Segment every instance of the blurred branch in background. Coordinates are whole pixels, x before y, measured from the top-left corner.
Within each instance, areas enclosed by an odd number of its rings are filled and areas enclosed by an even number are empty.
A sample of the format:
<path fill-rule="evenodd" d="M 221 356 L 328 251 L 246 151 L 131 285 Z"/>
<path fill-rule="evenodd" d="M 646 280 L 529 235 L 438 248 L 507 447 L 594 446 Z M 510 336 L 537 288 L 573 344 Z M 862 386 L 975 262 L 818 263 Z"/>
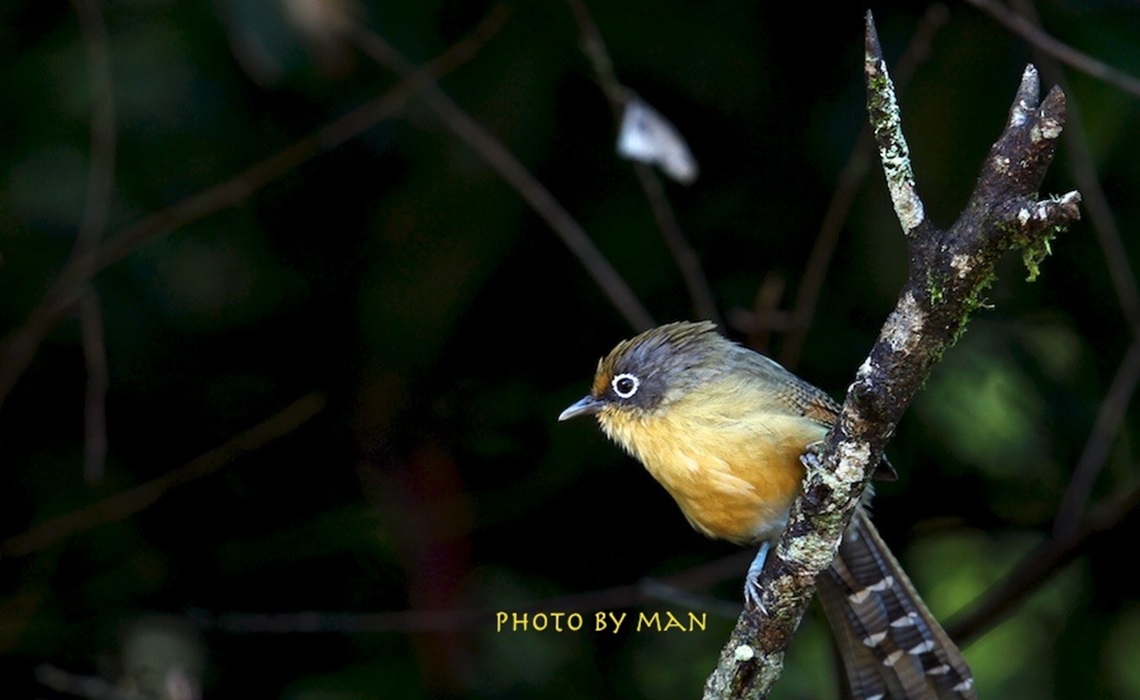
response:
<path fill-rule="evenodd" d="M 1077 104 L 1070 106 L 1069 125 L 1064 136 L 1068 157 L 1070 176 L 1085 195 L 1085 207 L 1103 253 L 1107 269 L 1125 318 L 1134 336 L 1140 336 L 1140 293 L 1115 214 L 1098 176 L 1081 107 Z M 1096 61 L 1073 59 L 1084 55 L 1048 37 L 1040 28 L 1035 9 L 1031 3 L 1018 0 L 1014 3 L 1017 15 L 989 1 L 972 0 L 1005 24 L 1034 38 L 1030 40 L 1046 78 L 1068 90 L 1069 82 L 1061 66 L 1062 61 L 1096 77 L 1104 78 L 1106 74 L 1113 75 L 1119 73 Z M 1127 79 L 1124 85 L 1111 81 L 1114 86 L 1140 97 L 1140 80 L 1124 75 Z"/>
<path fill-rule="evenodd" d="M 999 625 L 1021 605 L 1040 590 L 1069 563 L 1084 552 L 1099 538 L 1124 524 L 1125 519 L 1140 507 L 1140 488 L 1135 488 L 1131 492 L 1098 505 L 1083 521 L 1079 530 L 1044 539 L 1016 564 L 1014 568 L 966 610 L 954 616 L 945 626 L 946 632 L 956 639 L 974 640 Z"/>
<path fill-rule="evenodd" d="M 830 199 L 796 293 L 794 306 L 789 315 L 778 359 L 784 366 L 794 370 L 799 362 L 808 332 L 812 325 L 830 265 L 856 195 L 871 168 L 875 146 L 870 124 L 864 124 L 845 164 L 839 174 L 837 185 Z M 929 57 L 934 39 L 947 20 L 949 14 L 945 5 L 936 3 L 929 6 L 892 71 L 896 89 L 900 96 L 904 94 L 918 66 Z M 753 334 L 766 323 L 765 318 L 753 318 L 751 327 Z"/>
<path fill-rule="evenodd" d="M 199 700 L 202 696 L 202 680 L 205 654 L 195 630 L 180 618 L 158 614 L 146 614 L 124 623 L 113 663 L 104 663 L 106 672 L 114 665 L 113 680 L 71 672 L 51 663 L 40 664 L 35 671 L 36 679 L 45 687 L 58 692 L 91 700 Z"/>
<path fill-rule="evenodd" d="M 76 674 L 50 664 L 44 664 L 37 668 L 36 675 L 39 682 L 48 689 L 73 696 L 93 700 L 156 700 L 150 694 L 122 689 L 118 685 L 99 676 L 87 676 Z"/>
<path fill-rule="evenodd" d="M 711 320 L 723 329 L 724 324 L 714 298 L 711 287 L 696 252 L 684 236 L 660 179 L 649 165 L 634 161 L 633 167 L 660 231 L 676 261 L 692 301 L 695 318 Z M 618 80 L 604 40 L 588 9 L 582 0 L 568 0 L 580 33 L 579 46 L 590 62 L 596 77 L 610 105 L 615 124 L 621 126 L 630 99 L 637 99 L 633 92 Z"/>
<path fill-rule="evenodd" d="M 212 7 L 71 0 L 75 15 L 25 0 L 0 8 L 0 52 L 11 61 L 4 152 L 14 164 L 0 196 L 4 337 L 0 339 L 4 515 L 0 560 L 13 575 L 0 603 L 0 647 L 28 681 L 37 667 L 43 686 L 25 694 L 121 692 L 103 658 L 123 623 L 142 609 L 162 609 L 209 634 L 206 679 L 223 696 L 429 695 L 436 677 L 450 676 L 455 692 L 489 698 L 692 697 L 717 656 L 718 635 L 494 636 L 492 604 L 523 611 L 686 608 L 733 616 L 740 606 L 715 596 L 737 588 L 749 551 L 700 565 L 719 551 L 676 521 L 624 459 L 550 429 L 552 406 L 580 388 L 581 357 L 609 346 L 616 316 L 643 327 L 651 315 L 727 317 L 727 325 L 836 388 L 873 324 L 866 312 L 894 301 L 882 271 L 907 264 L 883 196 L 867 197 L 870 138 L 858 132 L 857 23 L 813 24 L 819 9 L 792 3 L 793 25 L 762 6 L 659 4 L 651 14 L 633 6 L 567 0 L 570 13 L 532 7 L 330 0 L 223 0 Z M 1041 29 L 1029 3 L 970 0 L 975 7 L 884 8 L 883 40 L 902 56 L 893 73 L 900 89 L 915 66 L 913 140 L 932 176 L 927 204 L 954 213 L 961 172 L 993 140 L 983 116 L 1036 45 L 1043 77 L 1069 96 L 1063 158 L 1097 236 L 1073 235 L 1039 284 L 1012 291 L 999 280 L 985 333 L 996 353 L 1025 353 L 1002 329 L 1040 331 L 1041 353 L 1006 361 L 979 354 L 989 372 L 970 375 L 944 362 L 945 380 L 981 397 L 970 407 L 932 382 L 922 397 L 964 417 L 965 441 L 995 424 L 1008 432 L 971 441 L 974 451 L 1006 447 L 990 464 L 956 449 L 962 428 L 913 415 L 890 446 L 906 469 L 903 498 L 884 488 L 877 515 L 892 540 L 913 540 L 900 554 L 939 614 L 962 609 L 946 629 L 973 644 L 983 697 L 1136 697 L 1140 682 L 1127 680 L 1140 639 L 1135 593 L 1116 576 L 1116 544 L 1134 539 L 1140 491 L 1135 484 L 1135 393 L 1140 374 L 1140 329 L 1132 192 L 1135 71 L 1120 8 L 1040 6 L 1052 34 Z M 698 185 L 676 189 L 643 162 L 633 164 L 641 192 L 614 162 L 611 123 L 593 98 L 600 86 L 618 123 L 631 90 L 617 76 L 673 108 L 702 158 Z M 270 310 L 234 311 L 266 290 L 245 288 L 190 319 L 164 273 L 194 278 L 231 272 L 183 258 L 192 247 L 233 246 L 243 236 L 256 247 L 232 249 L 240 273 L 273 270 Z M 811 623 L 798 633 L 781 687 L 789 697 L 824 697 L 827 673 L 791 673 L 803 652 L 811 669 L 827 668 L 825 639 Z M 374 71 L 352 71 L 361 47 L 399 79 L 379 96 Z M 320 462 L 330 467 L 319 481 L 281 479 L 275 467 Z M 278 466 L 275 441 L 326 409 L 327 414 L 286 441 L 299 452 Z M 523 199 L 562 237 L 527 235 Z M 644 245 L 643 195 L 668 246 Z M 89 480 L 113 464 L 96 494 L 71 478 L 80 455 Z M 453 631 L 454 666 L 423 639 Z M 182 485 L 222 472 L 207 491 L 168 499 Z M 204 225 L 138 252 L 173 230 L 224 212 Z M 343 145 L 397 115 L 421 131 L 383 127 Z M 87 366 L 83 417 L 79 413 L 79 349 Z M 320 387 L 256 426 L 264 406 L 280 405 Z M 1037 462 L 1009 452 L 1016 444 L 1038 445 Z M 1019 399 L 1032 404 L 1034 420 L 1018 426 Z M 469 556 L 450 566 L 444 558 L 455 543 Z M 439 279 L 467 275 L 446 298 Z M 186 444 L 219 445 L 195 459 Z M 154 479 L 156 465 L 184 465 Z M 1095 59 L 1071 47 L 1096 46 Z"/>
<path fill-rule="evenodd" d="M 405 106 L 412 93 L 411 88 L 401 83 L 381 96 L 351 111 L 297 142 L 229 179 L 200 192 L 121 231 L 68 261 L 46 294 L 29 316 L 23 327 L 10 332 L 0 340 L 0 406 L 33 359 L 44 337 L 69 310 L 86 285 L 100 272 L 158 237 L 227 208 L 240 206 L 256 191 L 314 157 L 338 146 L 394 115 Z M 467 37 L 421 68 L 425 76 L 439 77 L 454 70 L 475 56 L 478 50 L 499 31 L 509 14 L 504 6 L 497 6 Z"/>
<path fill-rule="evenodd" d="M 1029 44 L 1040 52 L 1098 79 L 1106 82 L 1124 92 L 1140 98 L 1140 80 L 1056 39 L 1041 29 L 1035 18 L 1036 12 L 1032 5 L 1024 0 L 1014 0 L 1012 10 L 993 0 L 966 0 L 971 4 L 985 12 L 1008 29 L 1024 39 Z"/>
<path fill-rule="evenodd" d="M 325 408 L 325 397 L 314 393 L 303 397 L 264 421 L 193 460 L 180 468 L 104 500 L 60 516 L 53 517 L 39 523 L 26 532 L 9 538 L 0 543 L 0 558 L 22 556 L 45 549 L 69 537 L 101 525 L 123 520 L 152 505 L 173 489 L 209 475 L 229 465 L 242 456 L 292 432 Z"/>
<path fill-rule="evenodd" d="M 78 19 L 91 73 L 92 99 L 90 168 L 82 223 L 77 233 L 72 258 L 87 253 L 97 247 L 105 229 L 115 178 L 116 144 L 116 125 L 114 93 L 106 25 L 102 16 L 102 3 L 98 0 L 71 0 Z M 96 291 L 88 286 L 79 299 L 78 313 L 87 372 L 87 384 L 85 402 L 84 478 L 91 485 L 103 480 L 107 450 L 106 419 L 106 398 L 109 382 L 101 309 Z"/>
<path fill-rule="evenodd" d="M 493 624 L 499 610 L 487 609 L 405 610 L 370 613 L 352 612 L 308 611 L 275 614 L 239 612 L 190 611 L 189 620 L 203 631 L 214 629 L 236 634 L 287 634 L 298 633 L 321 634 L 349 634 L 391 632 L 413 633 L 431 631 L 475 629 Z M 733 620 L 741 611 L 740 602 L 728 602 L 690 593 L 709 589 L 719 583 L 738 578 L 753 556 L 748 552 L 742 552 L 665 576 L 646 578 L 636 583 L 581 593 L 543 598 L 539 600 L 512 603 L 510 613 L 527 613 L 553 611 L 591 613 L 597 611 L 628 609 L 663 601 L 677 603 L 689 609 Z"/>
<path fill-rule="evenodd" d="M 1020 560 L 1007 576 L 947 626 L 954 636 L 972 638 L 1001 623 L 1002 618 L 1044 584 L 1085 549 L 1090 539 L 1120 526 L 1132 510 L 1140 506 L 1140 489 L 1108 496 L 1089 513 L 1089 502 L 1096 482 L 1107 465 L 1112 447 L 1119 440 L 1127 408 L 1133 404 L 1140 372 L 1140 295 L 1116 218 L 1097 173 L 1079 103 L 1070 103 L 1064 136 L 1070 174 L 1079 187 L 1127 325 L 1133 338 L 1100 404 L 1093 424 L 1058 506 L 1051 535 Z M 1022 0 L 1015 1 L 1013 11 L 988 0 L 969 0 L 1030 43 L 1046 77 L 1064 89 L 1070 90 L 1061 63 L 1105 81 L 1124 92 L 1140 96 L 1140 81 L 1054 39 L 1042 30 L 1033 4 Z"/>
<path fill-rule="evenodd" d="M 635 330 L 644 330 L 654 325 L 652 317 L 623 278 L 601 252 L 574 218 L 507 148 L 439 89 L 432 76 L 415 67 L 386 40 L 363 25 L 353 22 L 344 30 L 362 52 L 400 77 L 403 83 L 413 89 L 452 133 L 482 156 L 548 224 L 583 265 L 617 310 Z"/>
<path fill-rule="evenodd" d="M 1127 408 L 1132 405 L 1140 375 L 1140 337 L 1134 336 L 1133 341 L 1121 363 L 1099 407 L 1094 424 L 1073 471 L 1072 476 L 1059 506 L 1054 525 L 1053 537 L 1059 540 L 1070 540 L 1082 528 L 1093 488 L 1099 476 L 1107 464 L 1111 448 L 1118 439 Z"/>

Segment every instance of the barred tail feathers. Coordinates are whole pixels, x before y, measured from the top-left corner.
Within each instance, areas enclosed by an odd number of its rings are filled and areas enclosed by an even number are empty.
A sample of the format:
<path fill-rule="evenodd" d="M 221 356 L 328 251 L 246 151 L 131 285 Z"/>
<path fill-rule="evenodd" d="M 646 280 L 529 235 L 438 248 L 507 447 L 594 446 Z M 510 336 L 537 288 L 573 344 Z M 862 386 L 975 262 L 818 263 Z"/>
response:
<path fill-rule="evenodd" d="M 819 595 L 838 644 L 845 668 L 850 696 L 857 700 L 904 699 L 909 700 L 971 700 L 976 698 L 971 672 L 961 653 L 928 610 L 861 507 L 855 514 L 836 559 L 818 581 Z"/>

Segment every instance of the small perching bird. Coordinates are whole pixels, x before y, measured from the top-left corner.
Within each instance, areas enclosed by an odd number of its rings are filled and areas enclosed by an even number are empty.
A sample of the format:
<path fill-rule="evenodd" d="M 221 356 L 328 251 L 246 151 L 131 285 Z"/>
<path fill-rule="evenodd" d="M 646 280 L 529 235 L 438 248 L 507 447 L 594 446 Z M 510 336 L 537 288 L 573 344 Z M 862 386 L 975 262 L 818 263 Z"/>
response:
<path fill-rule="evenodd" d="M 711 322 L 680 322 L 657 327 L 618 344 L 598 365 L 590 394 L 563 411 L 558 420 L 594 414 L 605 433 L 644 465 L 651 475 L 671 494 L 692 526 L 709 537 L 765 547 L 782 532 L 805 473 L 801 458 L 810 445 L 824 439 L 840 409 L 826 393 L 799 378 L 768 358 L 723 338 Z M 864 700 L 892 698 L 945 700 L 976 697 L 971 672 L 959 650 L 935 620 L 880 537 L 862 504 L 853 516 L 836 559 L 818 582 L 819 595 L 840 648 L 851 697 Z M 753 604 L 759 599 L 752 570 L 746 585 L 746 598 Z M 878 478 L 896 478 L 885 459 L 876 470 Z"/>

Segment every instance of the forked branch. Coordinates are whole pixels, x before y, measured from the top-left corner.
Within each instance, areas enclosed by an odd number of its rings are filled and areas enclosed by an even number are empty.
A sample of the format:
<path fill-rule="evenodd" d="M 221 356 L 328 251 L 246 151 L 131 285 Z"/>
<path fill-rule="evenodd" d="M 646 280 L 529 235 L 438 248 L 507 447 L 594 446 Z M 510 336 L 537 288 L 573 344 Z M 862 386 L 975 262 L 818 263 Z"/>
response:
<path fill-rule="evenodd" d="M 1026 67 L 1004 129 L 983 163 L 977 185 L 958 220 L 948 229 L 939 229 L 926 218 L 911 166 L 894 93 L 870 13 L 867 17 L 865 69 L 868 89 L 868 110 L 894 206 L 908 242 L 911 264 L 907 281 L 870 354 L 857 373 L 837 422 L 819 449 L 805 456 L 804 493 L 793 507 L 786 530 L 769 555 L 760 581 L 763 609 L 745 610 L 722 651 L 718 666 L 705 685 L 705 698 L 764 698 L 780 675 L 783 655 L 815 591 L 815 579 L 834 559 L 843 531 L 890 436 L 933 365 L 962 332 L 972 311 L 982 304 L 998 258 L 1013 247 L 1021 250 L 1032 279 L 1054 236 L 1079 218 L 1079 192 L 1043 200 L 1035 199 L 1065 122 L 1065 95 L 1056 87 L 1040 101 L 1037 70 Z"/>

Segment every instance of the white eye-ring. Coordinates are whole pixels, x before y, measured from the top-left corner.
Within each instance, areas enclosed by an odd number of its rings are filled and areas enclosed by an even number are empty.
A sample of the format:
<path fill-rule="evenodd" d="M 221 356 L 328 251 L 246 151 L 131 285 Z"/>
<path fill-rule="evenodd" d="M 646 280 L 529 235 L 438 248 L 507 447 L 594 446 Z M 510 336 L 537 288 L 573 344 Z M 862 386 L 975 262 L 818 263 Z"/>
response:
<path fill-rule="evenodd" d="M 611 386 L 613 390 L 620 398 L 627 399 L 634 395 L 638 391 L 640 384 L 639 378 L 633 374 L 627 373 L 616 375 L 611 382 Z"/>

